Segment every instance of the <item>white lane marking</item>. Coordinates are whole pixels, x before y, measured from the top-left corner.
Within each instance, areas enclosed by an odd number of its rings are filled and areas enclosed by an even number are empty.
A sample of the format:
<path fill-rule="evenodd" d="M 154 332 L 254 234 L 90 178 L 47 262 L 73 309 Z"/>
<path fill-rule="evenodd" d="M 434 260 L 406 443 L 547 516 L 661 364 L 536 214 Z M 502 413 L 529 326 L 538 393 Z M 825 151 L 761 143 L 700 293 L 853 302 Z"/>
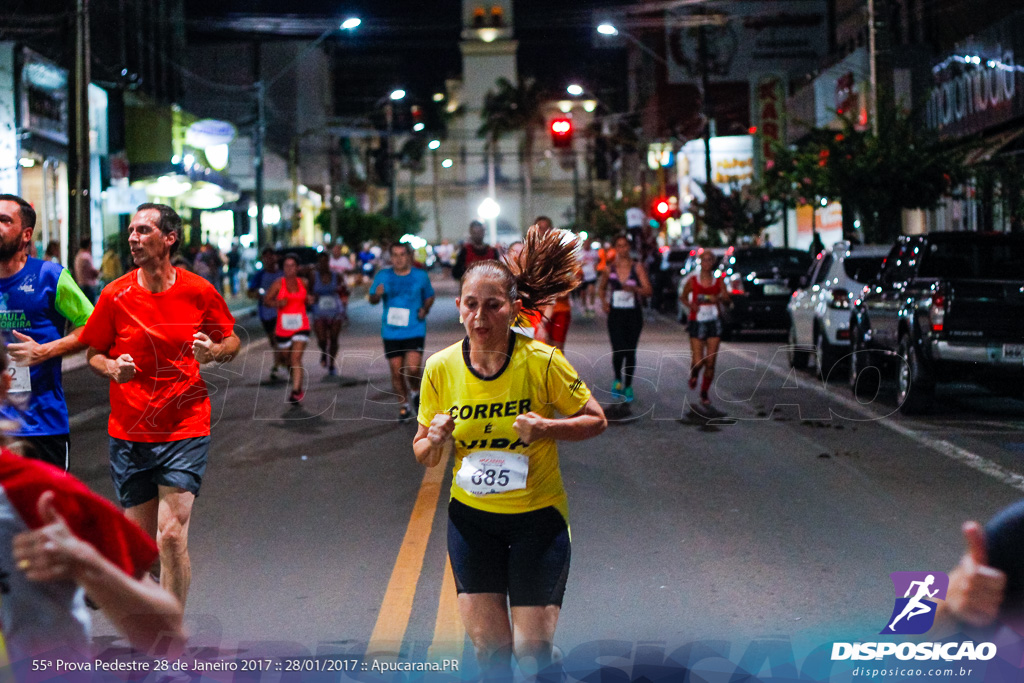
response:
<path fill-rule="evenodd" d="M 788 369 L 782 370 L 767 362 L 766 367 L 768 371 L 784 380 L 795 378 L 800 388 L 809 388 L 839 403 L 853 411 L 893 431 L 953 460 L 995 479 L 1000 482 L 1018 490 L 1024 492 L 1024 476 L 1006 468 L 973 452 L 942 439 L 932 438 L 916 430 L 878 416 L 856 400 L 828 391 L 819 381 L 811 382 Z M 761 359 L 760 354 L 730 347 L 729 351 L 754 363 L 759 363 Z"/>

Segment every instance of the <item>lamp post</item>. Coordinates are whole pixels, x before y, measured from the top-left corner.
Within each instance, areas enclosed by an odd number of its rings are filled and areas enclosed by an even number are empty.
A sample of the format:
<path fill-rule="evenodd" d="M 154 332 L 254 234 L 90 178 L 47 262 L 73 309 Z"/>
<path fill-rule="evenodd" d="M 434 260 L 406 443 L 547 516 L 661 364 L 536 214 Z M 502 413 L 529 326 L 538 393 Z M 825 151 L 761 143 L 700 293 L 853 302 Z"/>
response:
<path fill-rule="evenodd" d="M 709 68 L 709 58 L 706 32 L 704 23 L 697 24 L 698 32 L 698 61 L 700 65 L 700 82 L 699 86 L 701 97 L 701 114 L 704 119 L 703 134 L 705 153 L 705 162 L 706 182 L 712 182 L 712 170 L 710 142 L 712 120 L 710 115 L 709 86 L 708 78 Z M 607 36 L 623 36 L 635 44 L 644 52 L 668 69 L 670 63 L 664 58 L 627 31 L 619 29 L 609 22 L 603 22 L 595 29 L 601 34 Z"/>
<path fill-rule="evenodd" d="M 493 197 L 489 196 L 482 201 L 478 208 L 478 216 L 488 222 L 492 247 L 497 241 L 496 219 L 500 213 L 500 206 Z"/>
<path fill-rule="evenodd" d="M 253 62 L 256 81 L 253 85 L 257 108 L 257 120 L 254 141 L 254 160 L 256 215 L 256 235 L 258 244 L 264 244 L 260 236 L 263 230 L 264 200 L 264 163 L 266 123 L 266 94 L 270 87 L 279 80 L 337 30 L 353 30 L 361 24 L 361 20 L 355 16 L 345 19 L 340 25 L 328 29 L 310 43 L 289 62 L 278 70 L 276 74 L 267 79 L 262 79 L 262 66 L 260 42 L 255 43 Z"/>
<path fill-rule="evenodd" d="M 385 105 L 385 114 L 387 134 L 386 143 L 386 151 L 389 174 L 389 190 L 388 201 L 392 218 L 397 217 L 397 195 L 394 147 L 393 143 L 394 127 L 394 102 L 401 100 L 407 95 L 405 90 L 398 88 L 391 92 Z"/>
<path fill-rule="evenodd" d="M 82 235 L 91 235 L 90 194 L 90 130 L 88 88 L 91 77 L 91 57 L 89 0 L 77 0 L 75 14 L 75 41 L 73 74 L 68 83 L 73 119 L 72 124 L 69 128 L 69 216 L 67 252 L 70 258 L 76 252 Z"/>
<path fill-rule="evenodd" d="M 433 188 L 432 188 L 434 211 L 436 241 L 439 245 L 442 240 L 442 234 L 440 204 L 439 179 L 439 173 L 438 150 L 441 144 L 439 139 L 433 139 L 428 144 L 428 148 L 431 152 Z"/>

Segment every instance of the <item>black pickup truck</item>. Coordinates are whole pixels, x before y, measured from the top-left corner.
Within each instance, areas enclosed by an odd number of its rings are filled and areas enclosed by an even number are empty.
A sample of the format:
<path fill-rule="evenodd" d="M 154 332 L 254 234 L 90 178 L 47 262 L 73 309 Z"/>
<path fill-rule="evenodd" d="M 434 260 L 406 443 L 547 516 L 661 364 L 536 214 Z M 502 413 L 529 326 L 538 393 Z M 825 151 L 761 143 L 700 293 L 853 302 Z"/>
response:
<path fill-rule="evenodd" d="M 851 387 L 857 395 L 875 395 L 884 372 L 892 373 L 896 381 L 898 410 L 906 414 L 923 413 L 932 403 L 936 384 L 945 381 L 969 381 L 1020 395 L 1024 373 L 1024 234 L 961 232 L 946 232 L 901 237 L 890 251 L 877 278 L 866 286 L 851 308 Z"/>

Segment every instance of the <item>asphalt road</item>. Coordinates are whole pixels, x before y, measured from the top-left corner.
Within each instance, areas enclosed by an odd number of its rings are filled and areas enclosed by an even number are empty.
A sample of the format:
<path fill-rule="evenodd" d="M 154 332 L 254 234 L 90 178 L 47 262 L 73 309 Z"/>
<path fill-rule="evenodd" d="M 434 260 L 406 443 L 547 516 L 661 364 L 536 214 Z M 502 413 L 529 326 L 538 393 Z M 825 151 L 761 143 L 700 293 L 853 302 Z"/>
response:
<path fill-rule="evenodd" d="M 688 343 L 681 326 L 666 319 L 650 319 L 642 335 L 636 403 L 628 416 L 613 408 L 609 430 L 595 440 L 558 446 L 570 502 L 573 546 L 572 568 L 556 641 L 571 658 L 593 658 L 599 653 L 636 665 L 691 643 L 720 639 L 735 645 L 725 656 L 735 661 L 759 642 L 783 643 L 804 653 L 837 639 L 877 638 L 894 605 L 890 571 L 948 571 L 963 550 L 959 528 L 964 519 L 985 519 L 1024 492 L 1024 404 L 961 386 L 943 390 L 940 410 L 924 418 L 908 419 L 895 415 L 889 388 L 871 404 L 854 401 L 845 385 L 826 387 L 809 372 L 789 372 L 780 338 L 746 338 L 724 344 L 712 396 L 723 417 L 709 421 L 691 415 L 687 392 Z M 449 471 L 423 472 L 410 451 L 415 424 L 399 424 L 378 335 L 380 311 L 362 301 L 351 306 L 352 323 L 342 336 L 342 377 L 328 379 L 313 350 L 308 354 L 309 390 L 301 410 L 286 406 L 286 385 L 267 383 L 268 349 L 253 318 L 242 321 L 250 339 L 236 362 L 207 373 L 214 404 L 213 444 L 207 478 L 195 507 L 190 542 L 194 572 L 187 614 L 193 645 L 221 653 L 398 654 L 411 662 L 451 655 L 473 659 L 456 615 L 444 541 Z M 106 470 L 106 386 L 83 369 L 65 377 L 73 420 L 72 471 L 106 496 L 113 496 Z M 575 315 L 566 354 L 603 403 L 612 402 L 610 349 L 603 319 Z M 452 281 L 437 280 L 438 300 L 429 319 L 428 354 L 460 339 Z M 96 642 L 115 649 L 123 645 L 101 619 Z"/>

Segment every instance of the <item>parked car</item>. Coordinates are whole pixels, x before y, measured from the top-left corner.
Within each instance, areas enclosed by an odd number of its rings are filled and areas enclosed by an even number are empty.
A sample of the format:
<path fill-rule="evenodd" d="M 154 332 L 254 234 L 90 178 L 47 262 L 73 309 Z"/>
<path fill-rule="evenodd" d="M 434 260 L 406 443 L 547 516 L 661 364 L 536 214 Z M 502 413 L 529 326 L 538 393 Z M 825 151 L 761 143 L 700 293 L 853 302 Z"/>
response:
<path fill-rule="evenodd" d="M 804 369 L 813 353 L 818 373 L 823 379 L 827 379 L 837 362 L 850 352 L 850 313 L 851 297 L 856 297 L 866 283 L 875 279 L 889 250 L 890 246 L 857 245 L 842 241 L 836 243 L 831 250 L 820 253 L 806 276 L 801 278 L 801 288 L 794 292 L 788 304 L 790 318 L 789 337 L 791 367 Z"/>
<path fill-rule="evenodd" d="M 898 408 L 905 414 L 924 412 L 931 404 L 937 383 L 966 380 L 1020 396 L 1024 373 L 1024 235 L 1012 233 L 940 232 L 901 237 L 890 251 L 878 276 L 866 286 L 851 308 L 851 344 L 850 383 L 855 393 L 875 395 L 883 373 L 896 379 Z"/>
<path fill-rule="evenodd" d="M 786 330 L 789 326 L 789 315 L 787 305 L 793 292 L 799 287 L 800 277 L 807 274 L 813 259 L 807 251 L 785 248 L 763 247 L 730 248 L 724 257 L 721 267 L 733 305 L 725 310 L 723 318 L 724 335 L 729 336 L 741 330 Z"/>

